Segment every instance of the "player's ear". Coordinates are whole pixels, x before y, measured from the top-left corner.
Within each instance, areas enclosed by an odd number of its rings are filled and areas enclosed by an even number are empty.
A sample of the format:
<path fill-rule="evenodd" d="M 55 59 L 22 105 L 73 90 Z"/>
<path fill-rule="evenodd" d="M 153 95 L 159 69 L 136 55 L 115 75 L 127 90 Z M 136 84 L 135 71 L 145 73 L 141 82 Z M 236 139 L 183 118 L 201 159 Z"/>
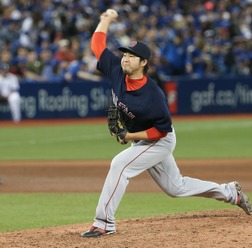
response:
<path fill-rule="evenodd" d="M 145 66 L 148 62 L 148 60 L 146 59 L 141 59 L 141 61 L 140 61 L 142 66 Z"/>

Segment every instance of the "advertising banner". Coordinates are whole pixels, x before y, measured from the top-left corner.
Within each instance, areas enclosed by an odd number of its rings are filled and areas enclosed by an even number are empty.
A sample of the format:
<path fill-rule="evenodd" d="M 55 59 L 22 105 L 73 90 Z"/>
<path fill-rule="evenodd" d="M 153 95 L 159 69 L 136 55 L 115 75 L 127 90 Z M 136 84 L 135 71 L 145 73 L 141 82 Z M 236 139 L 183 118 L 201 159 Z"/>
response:
<path fill-rule="evenodd" d="M 164 84 L 164 87 L 167 94 L 168 103 L 171 114 L 177 114 L 178 112 L 178 100 L 177 87 L 177 83 L 174 81 L 169 81 Z"/>
<path fill-rule="evenodd" d="M 108 114 L 106 111 L 112 102 L 110 90 L 107 81 L 97 82 L 84 81 L 86 82 L 64 83 L 21 83 L 20 93 L 22 98 L 21 108 L 22 110 L 22 119 L 69 118 L 81 118 L 104 117 Z M 252 113 L 252 78 L 248 77 L 230 78 L 194 79 L 187 79 L 165 82 L 164 86 L 167 94 L 167 98 L 170 110 L 173 115 L 189 115 L 237 113 Z M 8 104 L 0 103 L 0 119 L 9 119 L 11 118 Z"/>
<path fill-rule="evenodd" d="M 177 95 L 176 99 L 177 103 L 177 110 L 175 113 L 183 115 L 192 114 L 214 114 L 221 113 L 219 114 L 232 113 L 252 113 L 252 78 L 248 77 L 241 77 L 237 78 L 224 78 L 208 79 L 180 80 L 176 81 L 176 93 L 172 92 L 172 95 Z M 168 96 L 170 94 L 168 89 Z"/>
<path fill-rule="evenodd" d="M 97 83 L 93 82 L 90 83 L 86 82 L 84 83 L 61 84 L 55 83 L 45 83 L 31 84 L 27 83 L 21 84 L 20 92 L 22 99 L 21 107 L 22 111 L 22 119 L 32 119 L 55 118 L 74 118 L 97 117 L 107 116 L 106 110 L 111 102 L 111 92 L 106 82 Z M 5 104 L 0 104 L 0 119 L 10 118 L 9 106 Z"/>

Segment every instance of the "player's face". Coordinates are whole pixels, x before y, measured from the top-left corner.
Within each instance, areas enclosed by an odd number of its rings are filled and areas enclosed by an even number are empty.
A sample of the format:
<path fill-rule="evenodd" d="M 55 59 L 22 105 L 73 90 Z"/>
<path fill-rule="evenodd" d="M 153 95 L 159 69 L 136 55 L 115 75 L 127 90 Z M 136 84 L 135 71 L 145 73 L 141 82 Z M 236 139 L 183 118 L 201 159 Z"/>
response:
<path fill-rule="evenodd" d="M 138 78 L 139 76 L 142 77 L 143 75 L 143 69 L 146 63 L 144 61 L 140 61 L 140 57 L 135 56 L 134 54 L 129 53 L 125 52 L 127 53 L 124 53 L 121 61 L 121 66 L 124 73 L 130 77 L 135 78 L 133 77 Z"/>

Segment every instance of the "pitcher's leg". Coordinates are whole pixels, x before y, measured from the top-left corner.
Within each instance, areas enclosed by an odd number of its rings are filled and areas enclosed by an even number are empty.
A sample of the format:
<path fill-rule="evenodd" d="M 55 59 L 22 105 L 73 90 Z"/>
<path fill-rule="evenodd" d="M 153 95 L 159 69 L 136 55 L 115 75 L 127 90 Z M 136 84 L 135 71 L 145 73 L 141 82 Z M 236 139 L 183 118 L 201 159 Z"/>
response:
<path fill-rule="evenodd" d="M 114 216 L 117 209 L 124 194 L 130 178 L 132 178 L 138 175 L 142 172 L 155 164 L 156 162 L 155 160 L 151 161 L 152 153 L 148 150 L 152 149 L 155 143 L 147 145 L 130 147 L 119 154 L 112 160 L 111 166 L 105 181 L 100 197 L 96 211 L 96 216 L 93 225 L 102 229 L 109 230 L 115 230 L 115 220 Z"/>
<path fill-rule="evenodd" d="M 114 216 L 117 208 L 124 194 L 129 181 L 127 177 L 125 176 L 124 169 L 116 166 L 116 165 L 112 160 L 111 167 L 105 181 L 99 200 L 96 210 L 96 216 L 94 221 L 93 226 L 98 227 L 105 230 L 116 230 L 115 224 L 115 220 Z"/>
<path fill-rule="evenodd" d="M 235 205 L 237 201 L 237 192 L 234 183 L 222 184 L 218 184 L 214 182 L 209 181 L 205 181 L 193 178 L 187 177 L 183 177 L 180 172 L 174 158 L 172 154 L 165 160 L 152 168 L 148 169 L 149 173 L 158 185 L 169 195 L 173 197 L 201 196 L 203 197 L 212 198 L 226 202 L 230 202 Z"/>

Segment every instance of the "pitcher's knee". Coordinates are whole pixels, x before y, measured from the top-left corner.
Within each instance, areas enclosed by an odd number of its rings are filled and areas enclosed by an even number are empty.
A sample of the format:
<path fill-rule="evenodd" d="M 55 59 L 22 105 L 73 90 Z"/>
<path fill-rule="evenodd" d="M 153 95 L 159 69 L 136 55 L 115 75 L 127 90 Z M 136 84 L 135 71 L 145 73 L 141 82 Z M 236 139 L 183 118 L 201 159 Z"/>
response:
<path fill-rule="evenodd" d="M 118 160 L 114 159 L 112 159 L 110 166 L 110 171 L 112 171 L 116 173 L 117 172 L 121 172 L 122 171 L 122 167 L 120 163 L 119 164 Z"/>
<path fill-rule="evenodd" d="M 110 170 L 114 170 L 115 169 L 117 164 L 115 160 L 113 158 L 110 165 Z"/>
<path fill-rule="evenodd" d="M 176 191 L 169 191 L 167 192 L 166 192 L 170 197 L 175 198 L 179 197 L 181 195 Z"/>
<path fill-rule="evenodd" d="M 175 185 L 169 186 L 165 189 L 164 188 L 165 193 L 174 198 L 179 197 L 180 197 L 185 193 L 185 189 L 183 185 L 183 184 L 179 185 Z"/>

